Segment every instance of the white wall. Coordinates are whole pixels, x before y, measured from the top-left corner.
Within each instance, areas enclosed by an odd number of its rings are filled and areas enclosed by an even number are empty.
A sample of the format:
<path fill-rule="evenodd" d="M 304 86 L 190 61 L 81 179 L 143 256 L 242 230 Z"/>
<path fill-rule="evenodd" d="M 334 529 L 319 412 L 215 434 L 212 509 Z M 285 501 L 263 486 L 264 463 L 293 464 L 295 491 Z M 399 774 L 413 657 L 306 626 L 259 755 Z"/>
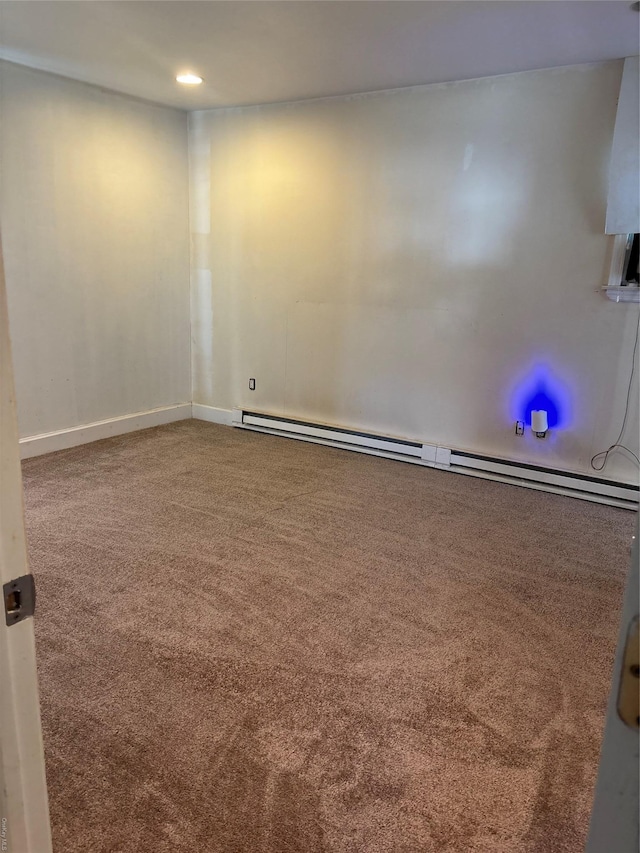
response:
<path fill-rule="evenodd" d="M 621 425 L 639 308 L 608 302 L 597 290 L 606 281 L 611 238 L 604 236 L 608 168 L 622 62 L 610 62 L 360 96 L 249 108 L 200 112 L 190 115 L 193 402 L 227 409 L 238 406 L 378 431 L 468 450 L 590 473 L 589 458 L 614 440 Z M 518 390 L 537 371 L 562 406 L 562 423 L 543 441 L 514 435 Z M 635 482 L 635 465 L 617 455 L 602 475 Z M 625 441 L 638 453 L 638 401 L 634 390 Z M 248 391 L 248 377 L 256 377 L 257 391 Z"/>
<path fill-rule="evenodd" d="M 190 401 L 187 114 L 148 104 L 82 84 L 7 63 L 0 63 L 0 224 L 4 249 L 21 436 L 40 434 L 136 412 Z"/>

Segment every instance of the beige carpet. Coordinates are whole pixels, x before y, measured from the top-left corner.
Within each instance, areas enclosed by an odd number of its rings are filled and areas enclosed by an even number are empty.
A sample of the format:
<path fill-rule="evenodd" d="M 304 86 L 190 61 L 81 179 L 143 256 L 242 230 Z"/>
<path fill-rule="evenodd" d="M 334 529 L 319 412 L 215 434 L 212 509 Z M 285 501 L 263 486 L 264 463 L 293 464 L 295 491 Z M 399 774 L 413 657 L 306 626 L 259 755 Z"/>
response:
<path fill-rule="evenodd" d="M 429 851 L 576 853 L 584 847 L 634 516 L 626 511 L 309 444 L 190 421 L 162 427 L 28 461 L 24 465 L 28 536 L 39 596 L 36 624 L 44 731 L 55 850 L 59 853 L 422 853 Z"/>

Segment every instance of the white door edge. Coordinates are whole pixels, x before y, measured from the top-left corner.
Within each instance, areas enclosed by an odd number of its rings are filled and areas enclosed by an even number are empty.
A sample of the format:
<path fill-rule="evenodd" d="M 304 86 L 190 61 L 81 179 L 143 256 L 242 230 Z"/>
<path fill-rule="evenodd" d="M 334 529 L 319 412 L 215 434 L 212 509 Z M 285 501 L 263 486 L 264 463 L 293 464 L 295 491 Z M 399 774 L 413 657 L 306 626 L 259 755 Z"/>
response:
<path fill-rule="evenodd" d="M 0 853 L 51 853 L 51 842 L 37 680 L 33 618 L 29 617 L 10 626 L 6 625 L 4 597 L 2 593 L 0 602 Z M 18 433 L 4 273 L 0 245 L 0 586 L 28 574 Z"/>

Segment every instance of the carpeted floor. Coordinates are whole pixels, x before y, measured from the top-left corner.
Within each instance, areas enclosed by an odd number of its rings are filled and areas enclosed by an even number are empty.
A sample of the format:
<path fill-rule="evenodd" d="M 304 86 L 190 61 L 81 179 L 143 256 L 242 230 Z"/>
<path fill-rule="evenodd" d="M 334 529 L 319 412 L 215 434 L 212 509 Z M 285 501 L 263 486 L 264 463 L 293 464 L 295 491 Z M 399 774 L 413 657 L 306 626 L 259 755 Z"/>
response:
<path fill-rule="evenodd" d="M 622 510 L 270 436 L 188 421 L 30 460 L 24 466 L 28 538 L 39 594 L 36 628 L 51 811 L 56 853 L 459 853 L 578 853 L 586 834 L 634 515 Z"/>

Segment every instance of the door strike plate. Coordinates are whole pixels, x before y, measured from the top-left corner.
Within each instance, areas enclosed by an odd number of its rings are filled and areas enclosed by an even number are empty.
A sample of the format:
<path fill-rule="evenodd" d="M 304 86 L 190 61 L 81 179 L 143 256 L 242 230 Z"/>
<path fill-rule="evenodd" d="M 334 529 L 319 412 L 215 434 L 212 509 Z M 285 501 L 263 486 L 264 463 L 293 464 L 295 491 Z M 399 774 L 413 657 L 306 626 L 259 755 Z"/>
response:
<path fill-rule="evenodd" d="M 32 574 L 28 574 L 10 581 L 3 585 L 3 596 L 6 625 L 11 626 L 34 614 L 35 608 L 36 596 L 34 579 Z"/>
<path fill-rule="evenodd" d="M 631 622 L 625 648 L 618 698 L 618 713 L 623 722 L 637 730 L 640 726 L 640 637 L 638 616 Z"/>

